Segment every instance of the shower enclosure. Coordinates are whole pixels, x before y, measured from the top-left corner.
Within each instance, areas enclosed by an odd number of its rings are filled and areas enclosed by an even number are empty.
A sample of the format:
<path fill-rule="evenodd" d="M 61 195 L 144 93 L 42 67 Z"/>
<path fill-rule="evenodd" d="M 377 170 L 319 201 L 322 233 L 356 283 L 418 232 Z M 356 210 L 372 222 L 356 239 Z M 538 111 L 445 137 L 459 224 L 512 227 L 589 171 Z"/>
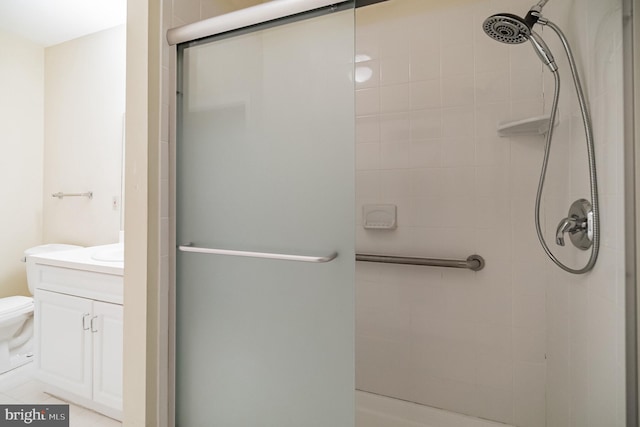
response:
<path fill-rule="evenodd" d="M 545 16 L 561 28 L 571 43 L 591 111 L 600 207 L 599 255 L 596 264 L 589 261 L 590 252 L 556 244 L 558 223 L 574 200 L 591 198 L 587 150 L 580 103 L 569 84 L 562 86 L 556 123 L 550 123 L 555 78 L 528 45 L 504 45 L 488 38 L 481 27 L 488 16 L 505 13 L 522 16 L 533 6 L 530 0 L 389 0 L 354 9 L 351 1 L 335 7 L 321 0 L 277 0 L 258 7 L 262 18 L 228 32 L 248 11 L 211 19 L 217 33 L 202 34 L 203 25 L 185 26 L 179 45 L 176 160 L 177 259 L 176 299 L 176 426 L 206 425 L 233 426 L 438 427 L 442 425 L 540 427 L 631 426 L 635 406 L 627 404 L 625 334 L 625 278 L 622 0 L 541 0 Z M 562 43 L 547 29 L 536 27 L 554 54 L 562 82 L 573 81 Z M 575 276 L 551 263 L 537 241 L 535 211 L 539 210 L 539 231 L 561 263 L 576 271 L 589 264 L 589 272 Z M 545 153 L 545 135 L 550 124 L 555 126 L 543 194 L 536 209 L 536 194 Z M 283 20 L 271 11 L 289 4 L 324 4 Z M 374 262 L 436 260 L 453 268 Z"/>
<path fill-rule="evenodd" d="M 356 268 L 356 387 L 362 391 L 363 417 L 394 425 L 433 425 L 412 415 L 427 406 L 515 426 L 625 426 L 625 346 L 624 173 L 623 160 L 622 1 L 545 1 L 544 16 L 562 28 L 570 41 L 592 113 L 601 215 L 600 254 L 591 272 L 576 277 L 552 264 L 539 244 L 535 224 L 536 198 L 554 92 L 554 75 L 528 44 L 506 45 L 490 39 L 482 28 L 487 17 L 500 13 L 524 16 L 535 2 L 525 0 L 457 1 L 453 2 L 392 0 L 356 12 L 356 76 L 364 76 L 356 82 L 356 252 L 456 258 L 474 252 L 484 257 L 487 266 L 479 272 L 357 263 Z M 563 83 L 540 210 L 541 233 L 561 262 L 576 271 L 589 264 L 590 252 L 556 244 L 556 228 L 573 200 L 591 199 L 587 149 L 581 111 L 563 46 L 549 27 L 535 25 L 555 58 Z M 398 217 L 396 230 L 364 229 L 363 205 L 396 205 Z M 376 395 L 419 404 L 401 412 L 378 410 L 394 406 L 393 401 L 374 399 Z"/>

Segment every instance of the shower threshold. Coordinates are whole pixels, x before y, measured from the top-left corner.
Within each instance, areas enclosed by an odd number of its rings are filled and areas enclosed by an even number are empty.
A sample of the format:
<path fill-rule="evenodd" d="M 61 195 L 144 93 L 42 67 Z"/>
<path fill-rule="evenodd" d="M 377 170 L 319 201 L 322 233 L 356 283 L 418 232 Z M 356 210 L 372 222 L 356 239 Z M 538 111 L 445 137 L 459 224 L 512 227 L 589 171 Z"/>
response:
<path fill-rule="evenodd" d="M 426 406 L 361 391 L 356 391 L 356 427 L 486 427 L 514 427 L 510 425 L 476 418 Z"/>

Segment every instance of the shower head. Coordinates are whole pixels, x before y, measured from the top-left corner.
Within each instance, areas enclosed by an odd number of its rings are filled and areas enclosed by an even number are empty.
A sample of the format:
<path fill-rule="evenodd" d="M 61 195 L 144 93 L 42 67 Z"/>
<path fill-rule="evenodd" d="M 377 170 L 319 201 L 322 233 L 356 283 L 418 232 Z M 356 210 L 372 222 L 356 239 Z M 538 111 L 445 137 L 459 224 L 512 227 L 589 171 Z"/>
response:
<path fill-rule="evenodd" d="M 502 43 L 513 44 L 518 44 L 526 42 L 530 37 L 531 33 L 531 29 L 527 22 L 519 16 L 507 13 L 502 13 L 493 15 L 486 19 L 483 24 L 483 29 L 488 36 Z"/>
<path fill-rule="evenodd" d="M 491 16 L 484 21 L 483 27 L 485 32 L 491 37 L 503 43 L 516 44 L 523 43 L 529 38 L 529 34 L 532 30 L 534 25 L 541 19 L 541 14 L 543 7 L 547 4 L 549 0 L 539 0 L 538 3 L 531 7 L 528 13 L 524 18 L 508 13 L 502 13 Z"/>
<path fill-rule="evenodd" d="M 497 41 L 508 44 L 518 44 L 526 42 L 528 39 L 532 44 L 535 51 L 539 57 L 553 72 L 557 71 L 557 66 L 549 48 L 544 41 L 532 28 L 539 18 L 538 15 L 530 11 L 524 19 L 516 15 L 505 13 L 493 15 L 486 19 L 483 24 L 483 29 L 488 36 Z"/>

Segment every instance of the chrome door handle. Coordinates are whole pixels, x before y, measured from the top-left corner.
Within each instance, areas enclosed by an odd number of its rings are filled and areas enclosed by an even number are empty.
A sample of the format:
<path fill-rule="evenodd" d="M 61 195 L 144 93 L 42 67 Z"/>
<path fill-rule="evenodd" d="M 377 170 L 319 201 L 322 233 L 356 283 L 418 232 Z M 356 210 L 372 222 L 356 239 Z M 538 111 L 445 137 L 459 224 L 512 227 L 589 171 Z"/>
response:
<path fill-rule="evenodd" d="M 242 257 L 283 260 L 304 262 L 317 263 L 326 263 L 336 259 L 339 253 L 335 252 L 325 256 L 312 256 L 288 254 L 273 253 L 242 251 L 195 247 L 191 243 L 178 246 L 178 249 L 183 252 L 233 256 Z"/>

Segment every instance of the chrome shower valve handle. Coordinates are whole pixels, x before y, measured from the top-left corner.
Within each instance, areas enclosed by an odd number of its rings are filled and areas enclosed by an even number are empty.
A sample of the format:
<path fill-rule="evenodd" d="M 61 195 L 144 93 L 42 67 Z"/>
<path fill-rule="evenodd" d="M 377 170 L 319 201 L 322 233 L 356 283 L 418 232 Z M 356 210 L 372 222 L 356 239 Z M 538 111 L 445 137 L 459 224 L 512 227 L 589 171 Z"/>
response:
<path fill-rule="evenodd" d="M 592 246 L 593 234 L 593 215 L 592 206 L 590 202 L 584 199 L 579 199 L 572 204 L 569 212 L 569 216 L 561 221 L 556 230 L 556 243 L 560 246 L 565 246 L 564 234 L 568 232 L 573 245 L 582 250 L 587 250 Z"/>
<path fill-rule="evenodd" d="M 574 234 L 583 231 L 587 229 L 587 219 L 582 220 L 578 218 L 564 218 L 560 223 L 557 229 L 556 234 L 556 243 L 560 246 L 565 246 L 564 234 L 569 233 Z"/>
<path fill-rule="evenodd" d="M 571 218 L 564 218 L 560 223 L 557 228 L 556 233 L 556 244 L 560 246 L 565 246 L 564 234 L 568 232 L 573 232 L 577 229 L 578 225 L 575 219 Z"/>

